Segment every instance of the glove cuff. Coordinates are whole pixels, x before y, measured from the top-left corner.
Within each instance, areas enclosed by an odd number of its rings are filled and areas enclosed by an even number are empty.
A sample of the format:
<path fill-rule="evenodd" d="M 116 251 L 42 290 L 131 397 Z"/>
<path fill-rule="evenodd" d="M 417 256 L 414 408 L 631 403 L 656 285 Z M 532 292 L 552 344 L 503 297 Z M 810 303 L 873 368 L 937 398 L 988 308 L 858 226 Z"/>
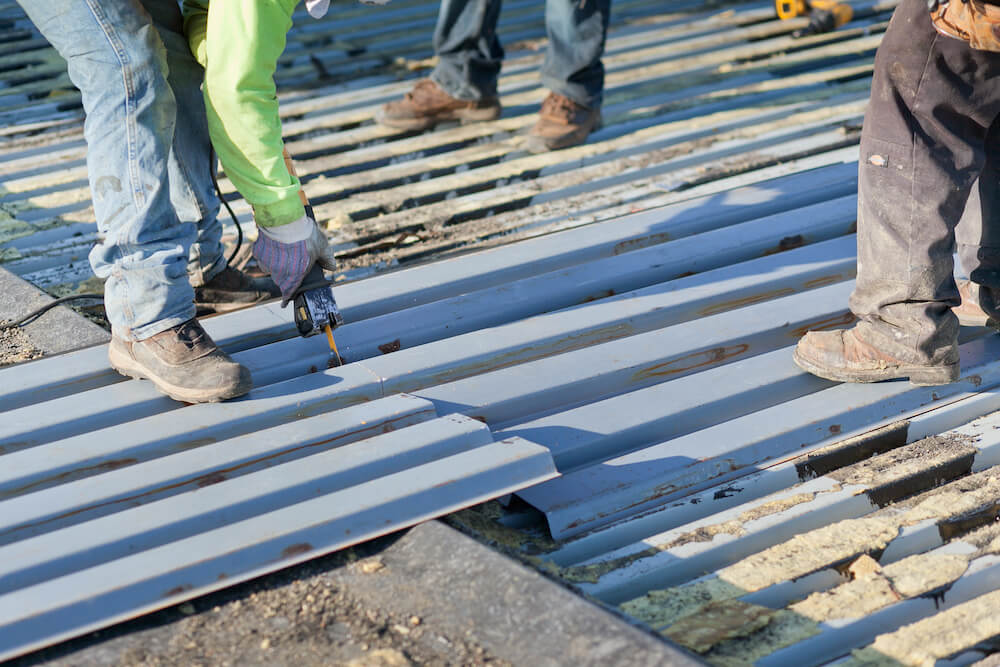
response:
<path fill-rule="evenodd" d="M 308 216 L 303 217 L 289 223 L 283 225 L 268 227 L 258 225 L 258 233 L 274 241 L 285 244 L 292 244 L 310 239 L 317 224 Z"/>

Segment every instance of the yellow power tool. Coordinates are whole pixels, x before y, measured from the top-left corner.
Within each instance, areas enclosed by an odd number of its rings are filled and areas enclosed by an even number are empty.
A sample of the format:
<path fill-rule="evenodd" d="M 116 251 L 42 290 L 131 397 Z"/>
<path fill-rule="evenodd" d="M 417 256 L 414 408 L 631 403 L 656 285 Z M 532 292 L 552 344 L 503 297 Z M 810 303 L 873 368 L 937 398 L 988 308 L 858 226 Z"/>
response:
<path fill-rule="evenodd" d="M 851 21 L 854 15 L 853 8 L 850 4 L 836 0 L 775 0 L 776 12 L 780 19 L 785 20 L 806 16 L 810 19 L 808 26 L 794 32 L 793 37 L 798 38 L 808 35 L 832 31 Z"/>

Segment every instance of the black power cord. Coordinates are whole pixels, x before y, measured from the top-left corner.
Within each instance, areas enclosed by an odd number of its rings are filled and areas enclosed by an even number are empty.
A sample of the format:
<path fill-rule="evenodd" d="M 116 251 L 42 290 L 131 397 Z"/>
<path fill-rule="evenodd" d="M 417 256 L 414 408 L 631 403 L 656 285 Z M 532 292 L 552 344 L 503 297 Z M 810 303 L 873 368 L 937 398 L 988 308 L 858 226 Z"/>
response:
<path fill-rule="evenodd" d="M 103 295 L 97 294 L 78 294 L 58 298 L 33 311 L 16 321 L 0 325 L 0 329 L 7 329 L 19 327 L 29 323 L 35 320 L 49 310 L 61 304 L 73 301 L 86 299 L 103 301 Z"/>
<path fill-rule="evenodd" d="M 58 298 L 47 304 L 29 313 L 18 320 L 10 323 L 0 324 L 0 330 L 16 328 L 32 322 L 51 309 L 62 304 L 78 300 L 91 300 L 104 302 L 103 294 L 75 294 Z M 227 260 L 227 267 L 231 265 L 242 246 L 244 239 L 242 229 L 235 215 L 230 206 L 223 196 L 216 175 L 216 155 L 213 148 L 210 152 L 210 159 L 209 164 L 211 179 L 218 198 L 225 207 L 237 231 L 237 243 Z"/>
<path fill-rule="evenodd" d="M 210 153 L 210 173 L 212 182 L 218 198 L 222 203 L 226 209 L 237 231 L 237 241 L 235 247 L 226 262 L 229 267 L 241 249 L 244 239 L 242 229 L 237 219 L 228 202 L 223 196 L 217 180 L 216 167 L 216 155 L 213 148 Z"/>

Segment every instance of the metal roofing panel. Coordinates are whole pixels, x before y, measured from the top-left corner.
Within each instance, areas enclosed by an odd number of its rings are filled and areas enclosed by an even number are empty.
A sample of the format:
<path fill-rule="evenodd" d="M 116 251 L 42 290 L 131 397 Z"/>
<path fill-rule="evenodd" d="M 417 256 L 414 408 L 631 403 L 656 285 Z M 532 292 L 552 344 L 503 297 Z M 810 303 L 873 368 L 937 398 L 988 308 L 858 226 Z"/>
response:
<path fill-rule="evenodd" d="M 925 598 L 903 595 L 861 618 L 801 621 L 794 598 L 845 600 L 852 590 L 835 568 L 862 553 L 878 556 L 885 573 L 955 555 L 968 560 L 944 605 L 973 604 L 981 588 L 996 588 L 994 553 L 956 508 L 972 508 L 973 523 L 995 514 L 993 421 L 957 429 L 947 437 L 971 438 L 952 448 L 925 440 L 997 409 L 997 338 L 963 331 L 963 380 L 949 387 L 838 386 L 802 373 L 789 361 L 790 346 L 805 327 L 842 327 L 853 274 L 856 144 L 875 50 L 894 2 L 855 3 L 856 19 L 839 31 L 793 41 L 787 34 L 803 22 L 773 22 L 770 2 L 736 3 L 716 11 L 696 2 L 618 0 L 608 44 L 605 125 L 585 146 L 541 156 L 520 153 L 518 135 L 533 122 L 541 54 L 516 47 L 499 83 L 506 114 L 496 121 L 411 135 L 371 124 L 373 110 L 409 89 L 408 72 L 426 68 L 427 45 L 412 28 L 434 23 L 435 3 L 413 0 L 386 8 L 375 25 L 367 8 L 344 7 L 336 22 L 297 25 L 278 74 L 286 138 L 317 211 L 336 241 L 345 272 L 336 292 L 348 323 L 337 333 L 348 365 L 327 371 L 323 341 L 297 339 L 287 313 L 272 305 L 206 320 L 211 334 L 252 368 L 259 387 L 244 399 L 216 406 L 179 406 L 109 371 L 101 348 L 0 371 L 0 517 L 0 628 L 20 630 L 19 651 L 334 548 L 348 528 L 378 530 L 385 511 L 406 522 L 483 497 L 483 478 L 495 494 L 549 474 L 552 456 L 564 475 L 520 492 L 502 519 L 503 526 L 549 531 L 528 553 L 554 574 L 680 642 L 688 639 L 662 617 L 665 598 L 718 585 L 723 574 L 813 538 L 813 561 L 714 603 L 721 610 L 751 611 L 766 630 L 740 626 L 704 652 L 710 658 L 820 664 L 921 618 L 939 618 Z M 0 63 L 30 63 L 33 82 L 16 66 L 0 72 L 0 141 L 1 207 L 17 221 L 0 229 L 4 265 L 43 286 L 61 289 L 91 275 L 81 256 L 94 237 L 79 130 L 79 103 L 45 45 L 24 30 L 0 39 Z M 538 8 L 526 0 L 505 7 L 504 37 L 534 39 L 544 33 Z M 882 519 L 901 527 L 890 544 L 854 539 Z M 815 634 L 788 647 L 765 643 L 800 621 Z M 882 465 L 886 474 L 871 483 L 845 483 L 839 476 Z M 424 258 L 527 238 L 521 242 L 418 266 Z M 693 613 L 680 627 L 702 634 L 719 616 Z M 432 491 L 460 468 L 466 480 Z M 920 501 L 925 520 L 901 521 Z M 180 553 L 193 558 L 178 568 L 168 562 Z M 249 208 L 235 200 L 243 224 Z M 384 263 L 405 268 L 378 274 Z M 898 505 L 875 508 L 887 496 Z"/>
<path fill-rule="evenodd" d="M 198 526 L 196 534 L 109 561 L 0 596 L 0 660 L 40 646 L 214 590 L 404 527 L 552 476 L 551 462 L 545 449 L 517 438 L 477 447 L 467 439 L 446 433 L 436 437 L 444 443 L 449 436 L 455 444 L 439 459 L 405 457 L 403 465 L 413 467 L 388 474 L 347 475 L 335 488 L 306 489 L 292 500 L 296 504 L 283 505 L 281 487 L 274 488 L 271 509 L 266 504 L 231 524 L 226 515 L 220 516 L 219 527 L 205 530 Z M 317 473 L 332 473 L 340 466 L 361 463 L 349 460 L 356 451 L 349 446 L 344 457 L 332 455 L 329 465 L 317 463 Z M 173 498 L 148 505 L 176 518 Z M 198 490 L 175 497 L 198 512 Z M 368 454 L 379 447 L 389 435 L 363 442 Z M 407 434 L 405 445 L 426 445 L 415 435 Z M 446 430 L 450 421 L 429 423 Z M 256 474 L 280 473 L 280 466 Z M 128 509 L 119 520 L 129 520 Z"/>
<path fill-rule="evenodd" d="M 755 466 L 768 465 L 787 456 L 797 457 L 827 442 L 926 410 L 928 406 L 964 398 L 967 392 L 1000 384 L 1000 340 L 978 339 L 960 347 L 965 377 L 955 383 L 925 390 L 906 383 L 886 383 L 860 387 L 841 385 L 764 407 L 757 405 L 752 413 L 654 444 L 643 441 L 650 431 L 631 436 L 633 449 L 645 445 L 640 451 L 608 460 L 603 454 L 611 442 L 620 447 L 624 435 L 590 437 L 569 445 L 566 438 L 541 436 L 568 427 L 587 434 L 600 433 L 602 409 L 594 404 L 576 411 L 576 415 L 558 415 L 500 431 L 504 434 L 530 436 L 551 448 L 559 467 L 588 467 L 519 494 L 547 514 L 552 535 L 563 539 L 647 508 L 663 505 L 707 484 L 735 480 L 755 470 Z M 603 409 L 623 414 L 625 396 Z M 786 365 L 790 366 L 791 349 L 782 350 Z M 586 447 L 584 455 L 576 453 Z"/>

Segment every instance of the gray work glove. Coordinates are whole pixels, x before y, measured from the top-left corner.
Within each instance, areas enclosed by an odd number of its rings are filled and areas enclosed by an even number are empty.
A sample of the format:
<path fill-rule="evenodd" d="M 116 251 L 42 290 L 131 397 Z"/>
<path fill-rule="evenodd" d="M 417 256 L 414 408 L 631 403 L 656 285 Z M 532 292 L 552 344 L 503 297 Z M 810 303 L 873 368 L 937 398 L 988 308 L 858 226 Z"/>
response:
<path fill-rule="evenodd" d="M 282 308 L 291 300 L 315 262 L 327 270 L 334 270 L 336 265 L 333 250 L 328 244 L 327 239 L 313 219 L 307 215 L 294 222 L 284 225 L 273 227 L 258 226 L 258 237 L 253 247 L 253 255 L 260 267 L 271 275 L 272 280 L 278 285 L 282 294 Z"/>
<path fill-rule="evenodd" d="M 329 9 L 330 0 L 305 0 L 305 4 L 309 15 L 313 18 L 319 19 L 326 15 Z M 392 0 L 360 0 L 361 4 L 376 5 L 383 5 L 387 4 Z"/>

